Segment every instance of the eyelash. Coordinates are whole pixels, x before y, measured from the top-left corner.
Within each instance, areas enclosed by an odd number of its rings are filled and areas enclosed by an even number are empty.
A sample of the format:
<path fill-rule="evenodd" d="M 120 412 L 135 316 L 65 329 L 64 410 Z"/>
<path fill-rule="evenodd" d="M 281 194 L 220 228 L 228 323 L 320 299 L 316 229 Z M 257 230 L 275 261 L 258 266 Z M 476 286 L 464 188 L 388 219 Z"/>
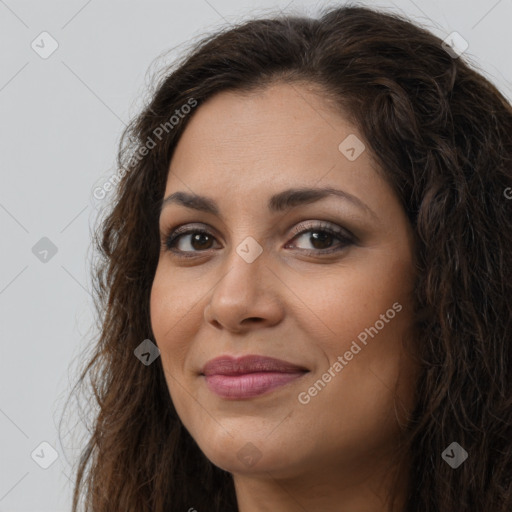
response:
<path fill-rule="evenodd" d="M 330 227 L 331 225 L 323 222 L 308 227 L 307 229 L 301 230 L 303 226 L 299 226 L 292 231 L 292 240 L 306 233 L 313 232 L 327 233 L 337 239 L 341 242 L 341 247 L 325 249 L 324 250 L 316 249 L 311 250 L 305 249 L 300 249 L 301 252 L 308 254 L 329 254 L 341 251 L 355 242 L 354 237 L 345 230 Z M 206 234 L 215 239 L 214 235 L 206 230 L 198 228 L 192 228 L 184 229 L 178 228 L 174 230 L 171 229 L 165 236 L 162 244 L 167 252 L 171 252 L 178 257 L 185 258 L 194 258 L 196 253 L 206 252 L 212 249 L 207 249 L 203 251 L 199 250 L 185 251 L 178 250 L 174 248 L 176 244 L 182 236 L 200 234 Z"/>

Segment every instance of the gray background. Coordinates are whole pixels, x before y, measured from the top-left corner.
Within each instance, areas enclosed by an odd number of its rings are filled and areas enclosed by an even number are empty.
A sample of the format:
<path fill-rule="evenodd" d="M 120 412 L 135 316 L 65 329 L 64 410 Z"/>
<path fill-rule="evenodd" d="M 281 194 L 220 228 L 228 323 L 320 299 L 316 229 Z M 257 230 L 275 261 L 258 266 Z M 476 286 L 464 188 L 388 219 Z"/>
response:
<path fill-rule="evenodd" d="M 0 215 L 2 260 L 0 267 L 0 511 L 66 511 L 70 510 L 72 466 L 81 446 L 68 432 L 80 417 L 69 413 L 59 431 L 62 408 L 76 377 L 79 354 L 87 347 L 93 319 L 89 267 L 91 255 L 90 232 L 102 201 L 95 201 L 92 191 L 115 172 L 115 155 L 121 130 L 139 108 L 149 80 L 148 69 L 157 69 L 188 45 L 191 39 L 249 16 L 288 10 L 313 16 L 321 5 L 339 5 L 344 2 L 226 0 L 150 1 L 89 0 L 47 1 L 0 0 L 0 160 L 1 164 Z M 511 32 L 512 0 L 400 0 L 363 3 L 404 13 L 443 38 L 455 30 L 470 44 L 464 55 L 511 100 L 512 96 Z M 50 49 L 50 39 L 38 36 L 46 30 L 60 46 L 45 60 L 30 46 L 34 40 L 40 52 Z M 41 442 L 49 443 L 59 457 L 45 470 L 39 465 L 51 462 L 51 450 Z M 48 238 L 58 251 L 46 254 L 44 237 Z M 162 52 L 176 47 L 173 55 L 154 61 Z"/>

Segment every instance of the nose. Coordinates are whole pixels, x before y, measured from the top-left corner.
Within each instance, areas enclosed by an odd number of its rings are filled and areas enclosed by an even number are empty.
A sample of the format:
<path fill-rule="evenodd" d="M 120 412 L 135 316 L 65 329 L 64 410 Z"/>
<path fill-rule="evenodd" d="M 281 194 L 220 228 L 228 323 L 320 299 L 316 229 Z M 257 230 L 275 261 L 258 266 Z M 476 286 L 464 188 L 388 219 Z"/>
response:
<path fill-rule="evenodd" d="M 247 257 L 243 250 L 247 247 L 242 243 L 238 247 L 234 247 L 218 280 L 212 289 L 210 302 L 206 305 L 204 313 L 205 320 L 217 329 L 224 328 L 232 332 L 238 333 L 253 329 L 274 326 L 282 320 L 284 310 L 280 292 L 284 286 L 274 271 L 268 266 L 269 262 L 264 250 L 253 261 L 251 256 Z"/>

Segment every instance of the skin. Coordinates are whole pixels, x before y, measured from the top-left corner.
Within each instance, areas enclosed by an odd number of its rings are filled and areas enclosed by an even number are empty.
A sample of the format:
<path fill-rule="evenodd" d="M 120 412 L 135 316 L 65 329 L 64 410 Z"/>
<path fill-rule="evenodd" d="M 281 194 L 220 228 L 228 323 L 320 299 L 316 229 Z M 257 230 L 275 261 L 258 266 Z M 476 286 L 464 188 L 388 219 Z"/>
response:
<path fill-rule="evenodd" d="M 199 107 L 181 137 L 171 161 L 164 197 L 176 191 L 193 192 L 216 200 L 222 217 L 173 204 L 166 205 L 160 216 L 162 247 L 151 293 L 151 321 L 171 397 L 182 422 L 212 463 L 233 474 L 240 512 L 273 511 L 374 512 L 387 510 L 386 500 L 395 471 L 391 464 L 403 427 L 414 404 L 413 392 L 418 372 L 403 348 L 412 319 L 412 291 L 414 275 L 412 230 L 395 193 L 381 176 L 367 149 L 351 162 L 337 147 L 349 134 L 364 137 L 311 86 L 307 85 L 275 83 L 255 93 L 221 92 Z M 231 401 L 210 392 L 200 371 L 208 360 L 226 354 L 234 356 L 256 354 L 279 358 L 307 368 L 309 373 L 263 396 Z M 335 195 L 279 213 L 267 211 L 268 197 L 285 189 L 298 186 L 338 188 L 360 198 L 375 215 Z M 360 333 L 373 325 L 397 302 L 403 307 L 362 348 L 307 404 L 299 403 L 298 394 L 307 391 L 347 351 Z M 176 248 L 194 256 L 183 259 L 164 248 L 167 231 L 186 224 L 206 230 L 212 235 L 194 242 L 191 235 L 183 235 Z M 357 237 L 357 243 L 346 244 L 333 237 L 322 245 L 310 238 L 320 220 L 345 229 Z M 235 251 L 249 235 L 257 241 L 263 252 L 250 264 Z M 251 465 L 236 455 L 250 442 L 259 459 Z M 297 236 L 290 231 L 296 226 L 314 230 Z M 399 474 L 403 499 L 407 474 Z M 341 250 L 328 254 L 321 253 L 338 246 Z"/>

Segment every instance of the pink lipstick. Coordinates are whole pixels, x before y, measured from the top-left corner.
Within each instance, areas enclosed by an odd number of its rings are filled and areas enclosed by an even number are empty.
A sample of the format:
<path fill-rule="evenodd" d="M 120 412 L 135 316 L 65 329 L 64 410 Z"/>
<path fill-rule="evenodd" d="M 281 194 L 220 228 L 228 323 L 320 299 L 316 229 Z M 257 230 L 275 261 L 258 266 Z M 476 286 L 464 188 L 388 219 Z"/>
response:
<path fill-rule="evenodd" d="M 222 356 L 209 361 L 204 367 L 201 374 L 205 377 L 208 388 L 217 395 L 227 399 L 244 399 L 262 395 L 303 376 L 310 370 L 283 360 L 256 355 L 249 355 L 239 358 L 234 358 L 230 356 Z"/>

